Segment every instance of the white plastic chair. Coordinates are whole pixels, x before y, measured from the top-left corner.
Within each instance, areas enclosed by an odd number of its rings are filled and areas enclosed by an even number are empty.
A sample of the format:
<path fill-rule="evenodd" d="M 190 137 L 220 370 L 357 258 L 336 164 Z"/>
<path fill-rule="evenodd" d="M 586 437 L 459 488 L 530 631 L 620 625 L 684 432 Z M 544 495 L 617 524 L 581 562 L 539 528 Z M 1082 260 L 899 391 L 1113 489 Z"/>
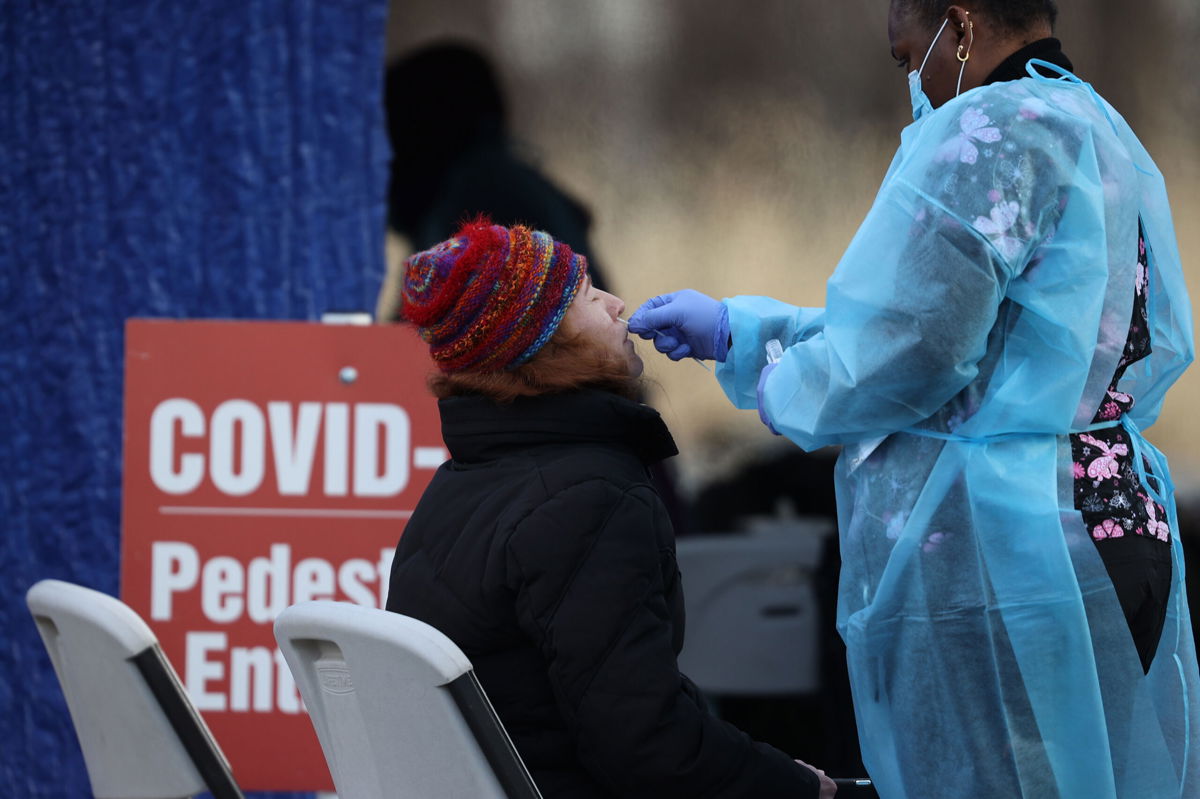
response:
<path fill-rule="evenodd" d="M 387 611 L 340 602 L 316 601 L 287 607 L 275 621 L 275 636 L 301 692 L 328 763 L 339 799 L 446 799 L 453 796 L 477 799 L 542 799 L 463 653 L 443 634 L 423 622 Z"/>
<path fill-rule="evenodd" d="M 723 696 L 810 694 L 820 688 L 820 637 L 817 599 L 813 579 L 830 525 L 793 522 L 785 528 L 737 535 L 708 535 L 680 538 L 675 547 L 685 597 L 686 631 L 683 649 L 679 657 L 679 669 L 708 694 Z"/>
<path fill-rule="evenodd" d="M 28 590 L 26 600 L 58 676 L 80 744 L 93 792 L 97 799 L 182 799 L 207 790 L 217 799 L 241 799 L 242 793 L 232 777 L 229 765 L 160 648 L 157 639 L 139 615 L 117 599 L 97 591 L 58 580 L 42 580 Z"/>

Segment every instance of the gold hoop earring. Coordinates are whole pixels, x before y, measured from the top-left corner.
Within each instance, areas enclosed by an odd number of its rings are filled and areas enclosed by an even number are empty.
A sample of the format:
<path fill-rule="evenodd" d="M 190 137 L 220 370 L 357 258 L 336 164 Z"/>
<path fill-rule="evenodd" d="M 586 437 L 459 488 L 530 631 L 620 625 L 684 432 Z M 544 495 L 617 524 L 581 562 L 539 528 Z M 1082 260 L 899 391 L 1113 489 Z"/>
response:
<path fill-rule="evenodd" d="M 973 21 L 968 20 L 970 37 L 971 35 L 970 45 L 959 44 L 957 51 L 956 56 L 960 62 L 965 63 L 969 60 L 970 54 L 970 46 L 973 46 Z M 968 48 L 965 57 L 963 53 L 964 48 Z"/>

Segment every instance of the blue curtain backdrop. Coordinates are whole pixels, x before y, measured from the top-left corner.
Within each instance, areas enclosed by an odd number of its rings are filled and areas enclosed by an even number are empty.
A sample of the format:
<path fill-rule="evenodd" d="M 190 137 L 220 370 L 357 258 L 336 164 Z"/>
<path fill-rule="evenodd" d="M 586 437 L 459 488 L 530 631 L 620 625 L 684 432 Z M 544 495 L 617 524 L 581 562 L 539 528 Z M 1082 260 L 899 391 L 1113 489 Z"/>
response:
<path fill-rule="evenodd" d="M 205 0 L 201 2 L 4 0 L 0 15 L 0 533 L 0 609 L 4 633 L 0 661 L 0 796 L 90 797 L 85 769 L 60 690 L 24 604 L 24 592 L 37 579 L 54 576 L 115 594 L 118 588 L 123 322 L 133 316 L 316 319 L 326 310 L 371 309 L 381 277 L 387 154 L 379 99 L 386 0 Z"/>

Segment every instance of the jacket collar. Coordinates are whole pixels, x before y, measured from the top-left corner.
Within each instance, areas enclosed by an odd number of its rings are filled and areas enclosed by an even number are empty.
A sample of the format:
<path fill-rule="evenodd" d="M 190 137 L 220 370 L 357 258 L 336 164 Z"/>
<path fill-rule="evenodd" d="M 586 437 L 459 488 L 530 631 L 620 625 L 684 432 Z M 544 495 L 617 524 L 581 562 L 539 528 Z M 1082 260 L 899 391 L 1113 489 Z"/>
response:
<path fill-rule="evenodd" d="M 1063 52 L 1060 40 L 1056 38 L 1045 38 L 1033 42 L 1012 54 L 997 66 L 983 83 L 985 85 L 997 82 L 1018 80 L 1029 76 L 1026 66 L 1030 59 L 1041 59 L 1067 70 L 1073 72 L 1072 62 Z M 1054 73 L 1048 77 L 1058 77 Z"/>
<path fill-rule="evenodd" d="M 533 447 L 551 445 L 592 444 L 631 449 L 646 465 L 676 455 L 678 451 L 670 433 L 657 411 L 650 407 L 604 391 L 582 390 L 574 392 L 517 399 L 511 403 L 497 403 L 483 397 L 473 396 L 453 397 L 439 401 L 443 439 L 455 461 L 468 462 L 492 459 Z"/>

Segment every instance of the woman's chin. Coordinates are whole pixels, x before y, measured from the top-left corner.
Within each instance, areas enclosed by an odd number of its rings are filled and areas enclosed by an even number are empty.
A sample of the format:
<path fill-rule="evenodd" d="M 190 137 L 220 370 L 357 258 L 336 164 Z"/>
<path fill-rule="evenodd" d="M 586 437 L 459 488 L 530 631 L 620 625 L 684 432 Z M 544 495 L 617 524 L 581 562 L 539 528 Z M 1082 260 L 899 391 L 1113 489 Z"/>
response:
<path fill-rule="evenodd" d="M 635 353 L 630 353 L 628 358 L 629 366 L 629 376 L 633 378 L 638 378 L 643 374 L 644 366 L 642 359 Z"/>

